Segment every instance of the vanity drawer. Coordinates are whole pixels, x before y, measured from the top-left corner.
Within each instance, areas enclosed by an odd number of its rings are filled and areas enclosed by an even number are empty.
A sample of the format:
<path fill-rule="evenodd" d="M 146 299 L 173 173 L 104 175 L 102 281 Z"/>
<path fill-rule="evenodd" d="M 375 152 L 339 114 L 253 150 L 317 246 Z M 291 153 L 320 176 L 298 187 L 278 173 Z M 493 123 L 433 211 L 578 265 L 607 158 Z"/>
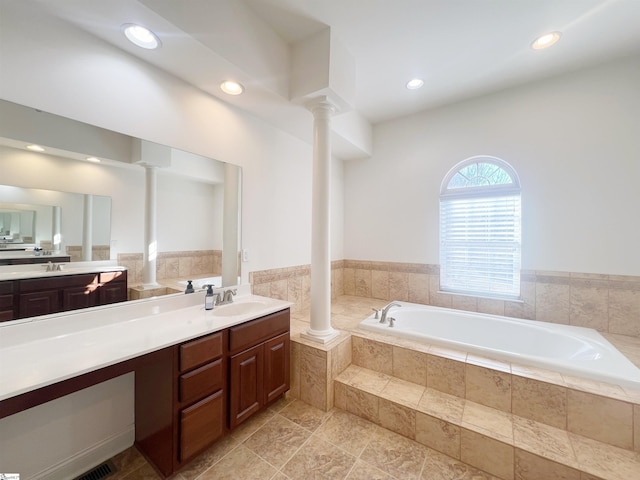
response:
<path fill-rule="evenodd" d="M 222 356 L 223 350 L 222 331 L 191 341 L 180 346 L 180 353 L 179 368 L 181 372 L 194 368 Z"/>
<path fill-rule="evenodd" d="M 181 462 L 185 462 L 209 446 L 217 439 L 223 436 L 225 423 L 224 408 L 223 391 L 218 391 L 199 402 L 185 409 L 180 412 L 180 441 L 179 456 Z"/>
<path fill-rule="evenodd" d="M 290 321 L 290 312 L 288 309 L 268 315 L 259 319 L 229 328 L 229 348 L 231 354 L 249 348 L 262 342 L 268 339 L 289 331 Z"/>
<path fill-rule="evenodd" d="M 179 376 L 179 402 L 186 402 L 198 399 L 219 389 L 223 388 L 224 378 L 222 364 L 222 358 Z"/>

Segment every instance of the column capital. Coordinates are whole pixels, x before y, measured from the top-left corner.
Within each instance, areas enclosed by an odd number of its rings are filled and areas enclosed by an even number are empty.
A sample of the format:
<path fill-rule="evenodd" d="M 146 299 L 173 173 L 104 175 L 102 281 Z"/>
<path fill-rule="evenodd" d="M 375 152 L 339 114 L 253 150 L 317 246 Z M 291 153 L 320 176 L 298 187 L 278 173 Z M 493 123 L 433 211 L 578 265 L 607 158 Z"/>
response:
<path fill-rule="evenodd" d="M 313 99 L 305 103 L 305 107 L 315 116 L 323 114 L 323 113 L 329 116 L 333 115 L 337 110 L 336 104 L 330 100 L 328 96 L 321 96 Z"/>

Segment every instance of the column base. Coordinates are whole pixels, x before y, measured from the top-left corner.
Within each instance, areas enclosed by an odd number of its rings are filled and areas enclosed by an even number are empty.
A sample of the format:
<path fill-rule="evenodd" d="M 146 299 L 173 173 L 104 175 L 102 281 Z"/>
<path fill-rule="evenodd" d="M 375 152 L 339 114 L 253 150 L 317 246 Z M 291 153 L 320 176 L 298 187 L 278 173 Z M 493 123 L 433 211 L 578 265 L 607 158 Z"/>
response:
<path fill-rule="evenodd" d="M 333 340 L 339 336 L 340 332 L 332 328 L 328 330 L 320 331 L 316 331 L 310 328 L 307 331 L 300 334 L 302 338 L 315 342 L 323 344 L 326 344 Z"/>

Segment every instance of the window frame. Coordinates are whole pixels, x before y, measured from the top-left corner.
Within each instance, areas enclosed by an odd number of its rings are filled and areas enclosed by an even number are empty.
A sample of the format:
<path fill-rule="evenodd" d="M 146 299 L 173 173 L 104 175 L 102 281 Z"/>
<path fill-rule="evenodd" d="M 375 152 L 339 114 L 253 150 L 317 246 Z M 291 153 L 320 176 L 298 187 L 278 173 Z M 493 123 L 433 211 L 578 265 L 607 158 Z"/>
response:
<path fill-rule="evenodd" d="M 521 290 L 520 277 L 522 250 L 522 209 L 521 186 L 519 178 L 514 168 L 502 159 L 486 155 L 478 155 L 466 159 L 456 164 L 445 176 L 441 184 L 439 200 L 439 250 L 440 272 L 440 290 L 447 293 L 492 298 L 512 300 L 520 299 Z M 510 291 L 504 294 L 504 287 L 486 290 L 475 288 L 468 288 L 443 281 L 448 275 L 447 257 L 451 257 L 451 250 L 447 250 L 445 244 L 448 240 L 443 238 L 443 202 L 454 200 L 475 200 L 485 198 L 496 199 L 500 197 L 518 197 L 513 201 L 517 203 L 518 213 L 513 221 L 514 227 L 514 236 L 517 232 L 516 250 L 510 262 L 513 278 Z M 510 178 L 512 182 L 474 186 L 449 187 L 450 183 L 456 174 L 462 171 L 470 165 L 481 163 L 490 164 L 504 171 Z M 484 254 L 489 255 L 491 249 L 487 249 Z M 486 277 L 490 282 L 493 277 L 489 275 Z M 466 282 L 467 287 L 474 282 Z M 490 261 L 481 265 L 490 265 Z M 498 285 L 497 276 L 494 285 Z M 493 245 L 500 245 L 497 240 Z M 460 269 L 452 268 L 454 272 Z M 476 287 L 482 283 L 478 282 Z"/>

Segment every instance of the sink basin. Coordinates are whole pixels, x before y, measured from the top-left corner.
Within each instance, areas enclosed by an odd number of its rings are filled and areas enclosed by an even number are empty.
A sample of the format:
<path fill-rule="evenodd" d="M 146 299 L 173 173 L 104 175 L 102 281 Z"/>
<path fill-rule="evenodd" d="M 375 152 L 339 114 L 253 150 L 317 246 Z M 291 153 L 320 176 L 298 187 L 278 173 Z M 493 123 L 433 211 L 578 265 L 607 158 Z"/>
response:
<path fill-rule="evenodd" d="M 250 314 L 264 309 L 267 304 L 263 302 L 257 301 L 246 301 L 248 302 L 237 303 L 216 307 L 213 311 L 213 315 L 218 316 L 233 316 Z"/>

